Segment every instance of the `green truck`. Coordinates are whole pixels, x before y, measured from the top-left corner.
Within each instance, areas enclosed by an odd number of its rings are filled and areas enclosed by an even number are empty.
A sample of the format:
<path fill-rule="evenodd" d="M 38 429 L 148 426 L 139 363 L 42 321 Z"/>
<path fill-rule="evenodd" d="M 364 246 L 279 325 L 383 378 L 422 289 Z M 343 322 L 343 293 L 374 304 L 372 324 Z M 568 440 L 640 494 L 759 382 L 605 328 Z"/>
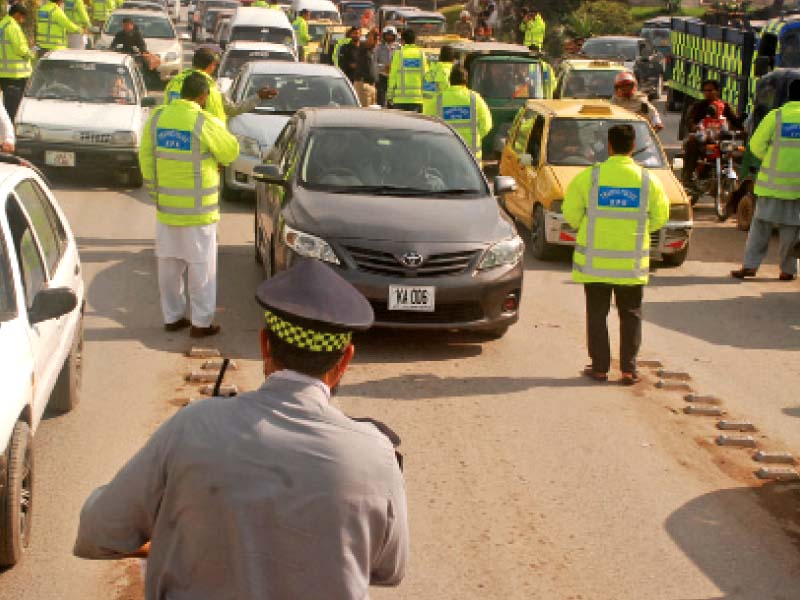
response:
<path fill-rule="evenodd" d="M 499 158 L 512 122 L 517 113 L 525 104 L 528 99 L 552 99 L 556 81 L 551 66 L 536 53 L 532 53 L 527 47 L 514 44 L 491 42 L 473 42 L 465 41 L 451 44 L 457 62 L 465 67 L 468 73 L 468 87 L 478 92 L 486 102 L 492 114 L 493 126 L 489 134 L 483 139 L 482 152 L 485 161 Z"/>

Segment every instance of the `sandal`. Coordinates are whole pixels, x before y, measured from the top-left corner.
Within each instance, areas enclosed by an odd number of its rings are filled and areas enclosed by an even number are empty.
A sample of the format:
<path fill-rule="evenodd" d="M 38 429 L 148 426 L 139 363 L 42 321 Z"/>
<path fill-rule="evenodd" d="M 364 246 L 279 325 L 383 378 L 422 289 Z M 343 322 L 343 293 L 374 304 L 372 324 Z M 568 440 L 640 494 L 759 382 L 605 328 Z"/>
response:
<path fill-rule="evenodd" d="M 630 373 L 622 373 L 622 377 L 620 381 L 621 385 L 627 386 L 631 386 L 636 384 L 640 382 L 641 378 L 637 372 L 632 372 Z"/>
<path fill-rule="evenodd" d="M 606 382 L 608 379 L 608 373 L 596 372 L 590 364 L 583 369 L 582 374 L 587 377 L 595 381 L 600 382 Z"/>
<path fill-rule="evenodd" d="M 756 277 L 756 269 L 752 269 L 743 267 L 740 269 L 731 271 L 731 276 L 738 279 L 744 279 L 748 277 Z"/>

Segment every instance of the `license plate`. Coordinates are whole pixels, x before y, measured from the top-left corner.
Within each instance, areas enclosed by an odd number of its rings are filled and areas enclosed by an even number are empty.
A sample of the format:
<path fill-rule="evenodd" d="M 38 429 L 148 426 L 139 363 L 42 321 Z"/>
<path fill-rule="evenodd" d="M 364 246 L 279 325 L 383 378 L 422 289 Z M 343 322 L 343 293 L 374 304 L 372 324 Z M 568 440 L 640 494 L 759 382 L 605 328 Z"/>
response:
<path fill-rule="evenodd" d="M 45 151 L 45 164 L 49 166 L 64 167 L 75 167 L 75 152 L 55 151 Z"/>
<path fill-rule="evenodd" d="M 435 308 L 435 287 L 431 286 L 412 286 L 390 285 L 389 288 L 388 309 L 396 311 L 410 311 L 433 312 Z"/>

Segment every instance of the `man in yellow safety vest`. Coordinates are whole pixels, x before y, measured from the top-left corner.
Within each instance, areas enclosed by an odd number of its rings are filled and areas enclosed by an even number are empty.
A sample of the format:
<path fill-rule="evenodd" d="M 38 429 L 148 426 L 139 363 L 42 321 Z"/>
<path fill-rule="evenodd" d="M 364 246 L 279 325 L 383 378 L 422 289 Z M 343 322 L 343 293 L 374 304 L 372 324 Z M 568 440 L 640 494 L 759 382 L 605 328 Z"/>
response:
<path fill-rule="evenodd" d="M 83 0 L 65 0 L 64 5 L 64 11 L 67 17 L 75 24 L 87 30 L 91 26 L 91 22 L 85 4 Z"/>
<path fill-rule="evenodd" d="M 458 65 L 453 67 L 451 71 L 448 89 L 437 94 L 432 98 L 424 101 L 423 114 L 431 116 L 437 116 L 447 123 L 456 130 L 479 161 L 481 158 L 481 150 L 482 138 L 488 134 L 492 126 L 491 112 L 482 97 L 476 92 L 467 88 L 467 71 L 462 67 Z"/>
<path fill-rule="evenodd" d="M 50 0 L 37 10 L 36 43 L 40 48 L 40 56 L 48 51 L 67 48 L 67 33 L 77 33 L 82 32 L 81 28 L 70 20 L 65 14 L 63 8 L 64 0 Z"/>
<path fill-rule="evenodd" d="M 536 10 L 532 10 L 524 15 L 520 28 L 524 35 L 523 44 L 533 51 L 541 51 L 543 46 L 546 29 L 546 24 L 540 13 Z"/>
<path fill-rule="evenodd" d="M 193 73 L 184 78 L 180 98 L 155 110 L 144 128 L 139 157 L 141 171 L 156 205 L 156 251 L 161 302 L 166 331 L 175 331 L 191 326 L 190 337 L 204 337 L 217 334 L 221 328 L 213 322 L 216 305 L 217 223 L 219 219 L 218 195 L 220 165 L 226 165 L 235 160 L 239 152 L 238 142 L 221 121 L 203 110 L 209 96 L 210 84 L 202 73 Z M 186 317 L 187 302 L 184 290 L 183 277 L 188 271 L 188 289 L 191 306 L 191 322 Z"/>
<path fill-rule="evenodd" d="M 416 112 L 422 112 L 423 97 L 422 92 L 423 79 L 428 69 L 427 62 L 424 52 L 421 48 L 415 45 L 415 32 L 411 29 L 405 29 L 400 36 L 404 44 L 393 54 L 387 92 L 387 101 L 392 108 Z"/>
<path fill-rule="evenodd" d="M 306 49 L 310 40 L 307 21 L 309 17 L 310 13 L 308 9 L 302 9 L 296 19 L 292 23 L 293 29 L 295 30 L 298 52 L 298 61 L 303 62 L 305 59 Z"/>
<path fill-rule="evenodd" d="M 431 64 L 428 69 L 423 78 L 423 99 L 426 100 L 433 98 L 436 94 L 445 91 L 450 85 L 450 74 L 452 70 L 455 57 L 454 51 L 451 46 L 443 46 L 440 51 L 439 60 Z"/>
<path fill-rule="evenodd" d="M 573 256 L 573 280 L 584 284 L 586 300 L 588 349 L 592 363 L 584 369 L 584 374 L 597 381 L 607 381 L 611 360 L 607 323 L 612 293 L 615 298 L 620 321 L 620 366 L 623 384 L 632 385 L 640 380 L 636 370 L 636 358 L 641 342 L 641 310 L 644 285 L 648 282 L 650 234 L 664 225 L 669 217 L 669 200 L 659 179 L 636 164 L 632 158 L 635 142 L 635 130 L 630 124 L 618 124 L 608 129 L 609 158 L 603 163 L 589 167 L 576 176 L 568 187 L 562 209 L 564 217 L 570 226 L 579 231 Z"/>
<path fill-rule="evenodd" d="M 11 7 L 7 16 L 0 20 L 0 88 L 3 94 L 3 103 L 11 121 L 13 122 L 26 85 L 32 71 L 31 63 L 33 55 L 30 49 L 24 32 L 21 27 L 28 15 L 27 9 L 21 4 L 16 4 Z"/>

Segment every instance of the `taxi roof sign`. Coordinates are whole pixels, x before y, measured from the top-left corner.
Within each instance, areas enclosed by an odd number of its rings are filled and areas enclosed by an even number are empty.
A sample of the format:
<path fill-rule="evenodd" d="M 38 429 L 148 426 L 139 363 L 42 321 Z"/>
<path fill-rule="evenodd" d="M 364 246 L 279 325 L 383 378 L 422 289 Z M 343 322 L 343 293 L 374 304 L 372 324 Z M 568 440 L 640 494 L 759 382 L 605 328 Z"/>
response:
<path fill-rule="evenodd" d="M 580 114 L 589 115 L 611 115 L 612 113 L 611 107 L 607 104 L 583 104 L 579 111 Z"/>

